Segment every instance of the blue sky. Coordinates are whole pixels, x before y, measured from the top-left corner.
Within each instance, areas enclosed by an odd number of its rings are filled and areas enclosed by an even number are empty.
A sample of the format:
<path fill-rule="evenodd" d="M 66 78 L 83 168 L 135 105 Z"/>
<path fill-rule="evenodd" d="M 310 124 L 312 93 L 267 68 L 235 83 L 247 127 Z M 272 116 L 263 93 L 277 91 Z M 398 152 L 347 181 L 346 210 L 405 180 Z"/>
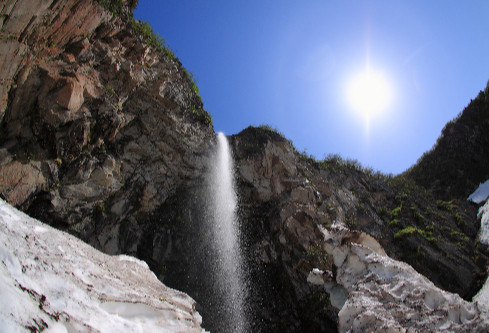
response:
<path fill-rule="evenodd" d="M 339 153 L 342 157 L 358 159 L 363 165 L 388 173 L 399 173 L 411 166 L 424 152 L 432 147 L 445 124 L 456 116 L 485 87 L 489 77 L 489 1 L 395 1 L 329 1 L 265 0 L 257 1 L 140 0 L 134 18 L 149 22 L 155 31 L 162 36 L 187 69 L 194 74 L 206 108 L 212 115 L 215 129 L 229 135 L 237 133 L 250 125 L 268 124 L 282 132 L 298 149 L 321 159 L 330 153 Z M 354 76 L 365 70 L 367 63 L 371 69 L 382 75 L 388 81 L 391 92 L 391 101 L 386 110 L 368 120 L 353 109 L 347 97 L 348 86 Z"/>

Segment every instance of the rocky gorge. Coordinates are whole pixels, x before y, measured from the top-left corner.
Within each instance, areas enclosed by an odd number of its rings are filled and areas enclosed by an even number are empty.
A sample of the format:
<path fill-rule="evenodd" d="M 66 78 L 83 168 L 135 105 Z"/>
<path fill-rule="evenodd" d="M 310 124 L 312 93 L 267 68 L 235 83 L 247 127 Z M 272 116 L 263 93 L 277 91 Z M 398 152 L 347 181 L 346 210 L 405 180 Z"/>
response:
<path fill-rule="evenodd" d="M 108 255 L 129 255 L 145 261 L 160 281 L 195 298 L 204 329 L 219 332 L 225 320 L 214 307 L 221 299 L 210 290 L 212 272 L 205 238 L 206 226 L 200 222 L 206 215 L 205 175 L 216 139 L 211 119 L 188 72 L 170 50 L 154 43 L 145 26 L 131 17 L 134 1 L 54 0 L 32 1 L 6 0 L 0 6 L 0 195 L 5 201 L 33 217 L 69 233 Z M 228 138 L 235 162 L 242 247 L 249 290 L 245 303 L 250 332 L 349 331 L 360 332 L 366 330 L 393 331 L 420 330 L 482 331 L 488 328 L 478 304 L 470 302 L 486 280 L 489 251 L 477 240 L 480 224 L 477 205 L 465 199 L 489 176 L 486 160 L 489 117 L 489 93 L 486 88 L 444 131 L 435 148 L 404 174 L 393 176 L 379 174 L 334 155 L 320 162 L 298 151 L 277 131 L 266 126 L 248 128 Z M 362 308 L 367 289 L 371 302 L 377 288 L 374 305 L 385 312 Z"/>

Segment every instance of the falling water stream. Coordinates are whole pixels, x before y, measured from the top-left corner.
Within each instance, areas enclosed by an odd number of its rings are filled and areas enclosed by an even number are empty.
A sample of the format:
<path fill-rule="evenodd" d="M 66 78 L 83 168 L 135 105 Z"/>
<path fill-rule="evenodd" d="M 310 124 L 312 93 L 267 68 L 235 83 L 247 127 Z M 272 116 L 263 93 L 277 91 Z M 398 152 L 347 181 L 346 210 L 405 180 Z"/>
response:
<path fill-rule="evenodd" d="M 221 331 L 232 332 L 245 332 L 247 327 L 245 311 L 246 286 L 243 271 L 243 262 L 240 250 L 239 222 L 237 216 L 237 197 L 235 189 L 233 161 L 230 148 L 226 136 L 220 132 L 217 136 L 217 145 L 211 160 L 207 189 L 209 214 L 207 219 L 213 256 L 216 256 L 213 269 L 215 292 L 221 295 L 222 304 L 217 307 L 221 318 L 226 318 Z"/>

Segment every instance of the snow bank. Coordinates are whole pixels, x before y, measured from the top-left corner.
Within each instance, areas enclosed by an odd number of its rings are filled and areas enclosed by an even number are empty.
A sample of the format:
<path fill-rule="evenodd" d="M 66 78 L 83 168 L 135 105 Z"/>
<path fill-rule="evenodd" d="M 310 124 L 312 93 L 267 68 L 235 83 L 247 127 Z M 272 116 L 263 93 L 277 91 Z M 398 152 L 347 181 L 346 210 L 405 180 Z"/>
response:
<path fill-rule="evenodd" d="M 480 218 L 481 222 L 481 226 L 479 232 L 479 238 L 480 242 L 486 245 L 489 245 L 489 199 L 485 204 L 485 205 L 480 208 L 478 214 L 478 218 Z"/>
<path fill-rule="evenodd" d="M 195 303 L 188 295 L 164 286 L 147 267 L 146 263 L 126 256 L 108 256 L 96 250 L 74 237 L 43 224 L 18 211 L 0 199 L 0 325 L 2 332 L 18 332 L 41 331 L 47 328 L 49 332 L 200 332 L 201 317 L 195 310 Z"/>
<path fill-rule="evenodd" d="M 487 200 L 484 206 L 479 209 L 478 216 L 481 220 L 481 228 L 479 234 L 480 242 L 486 245 L 489 245 L 489 200 Z M 489 318 L 489 277 L 484 285 L 478 293 L 473 300 L 476 302 L 483 313 L 485 318 Z"/>
<path fill-rule="evenodd" d="M 328 230 L 321 228 L 325 239 L 324 248 L 332 256 L 336 267 L 336 276 L 316 269 L 311 272 L 308 281 L 315 284 L 323 284 L 325 289 L 340 307 L 338 322 L 340 332 L 374 332 L 461 331 L 489 331 L 488 316 L 487 311 L 477 301 L 472 303 L 464 300 L 458 295 L 441 290 L 425 277 L 416 272 L 409 264 L 394 260 L 387 256 L 378 243 L 374 244 L 371 238 L 360 232 L 352 232 L 342 227 L 333 227 Z M 342 304 L 337 302 L 340 290 L 345 296 Z M 487 301 L 480 298 L 481 302 L 487 305 Z M 323 281 L 318 281 L 322 275 Z"/>
<path fill-rule="evenodd" d="M 479 187 L 466 199 L 472 201 L 475 203 L 479 204 L 483 202 L 488 199 L 489 195 L 489 179 L 485 182 L 480 184 Z"/>

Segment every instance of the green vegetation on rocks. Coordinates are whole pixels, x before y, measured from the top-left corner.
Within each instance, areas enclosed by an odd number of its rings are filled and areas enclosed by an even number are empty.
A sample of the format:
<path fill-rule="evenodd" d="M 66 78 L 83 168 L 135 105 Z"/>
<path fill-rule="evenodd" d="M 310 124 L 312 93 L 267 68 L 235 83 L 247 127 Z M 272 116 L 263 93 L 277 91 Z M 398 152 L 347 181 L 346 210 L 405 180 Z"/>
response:
<path fill-rule="evenodd" d="M 137 7 L 138 1 L 139 0 L 126 0 L 128 1 L 120 0 L 98 0 L 101 5 L 108 10 L 114 14 L 117 15 L 123 14 L 124 10 L 124 6 L 128 6 L 126 7 L 132 12 Z"/>
<path fill-rule="evenodd" d="M 154 31 L 148 22 L 138 20 L 134 19 L 132 12 L 137 6 L 138 0 L 131 0 L 127 1 L 121 0 L 99 0 L 99 3 L 105 8 L 115 15 L 127 15 L 129 20 L 132 31 L 141 38 L 144 43 L 154 48 L 159 53 L 165 57 L 169 62 L 176 62 L 181 65 L 178 59 L 169 46 L 167 46 L 164 38 Z M 190 86 L 188 100 L 190 106 L 188 110 L 193 117 L 207 126 L 212 125 L 212 118 L 209 112 L 203 108 L 203 102 L 200 94 L 200 90 L 195 81 L 193 74 L 185 68 L 181 66 L 181 70 L 185 79 L 188 80 Z M 113 95 L 112 91 L 108 90 L 109 94 Z"/>
<path fill-rule="evenodd" d="M 143 42 L 152 47 L 165 56 L 167 60 L 171 61 L 175 61 L 177 58 L 171 49 L 167 46 L 164 38 L 157 33 L 153 31 L 152 27 L 150 26 L 148 22 L 136 20 L 132 18 L 131 21 L 131 27 L 134 33 L 138 34 L 142 38 Z M 192 80 L 192 84 L 195 85 L 193 78 L 189 75 L 185 68 L 183 68 L 184 72 L 189 80 Z"/>
<path fill-rule="evenodd" d="M 400 230 L 394 234 L 394 237 L 395 239 L 407 236 L 408 235 L 410 235 L 418 231 L 417 230 L 417 229 L 411 226 L 409 226 L 405 228 L 401 230 Z"/>

